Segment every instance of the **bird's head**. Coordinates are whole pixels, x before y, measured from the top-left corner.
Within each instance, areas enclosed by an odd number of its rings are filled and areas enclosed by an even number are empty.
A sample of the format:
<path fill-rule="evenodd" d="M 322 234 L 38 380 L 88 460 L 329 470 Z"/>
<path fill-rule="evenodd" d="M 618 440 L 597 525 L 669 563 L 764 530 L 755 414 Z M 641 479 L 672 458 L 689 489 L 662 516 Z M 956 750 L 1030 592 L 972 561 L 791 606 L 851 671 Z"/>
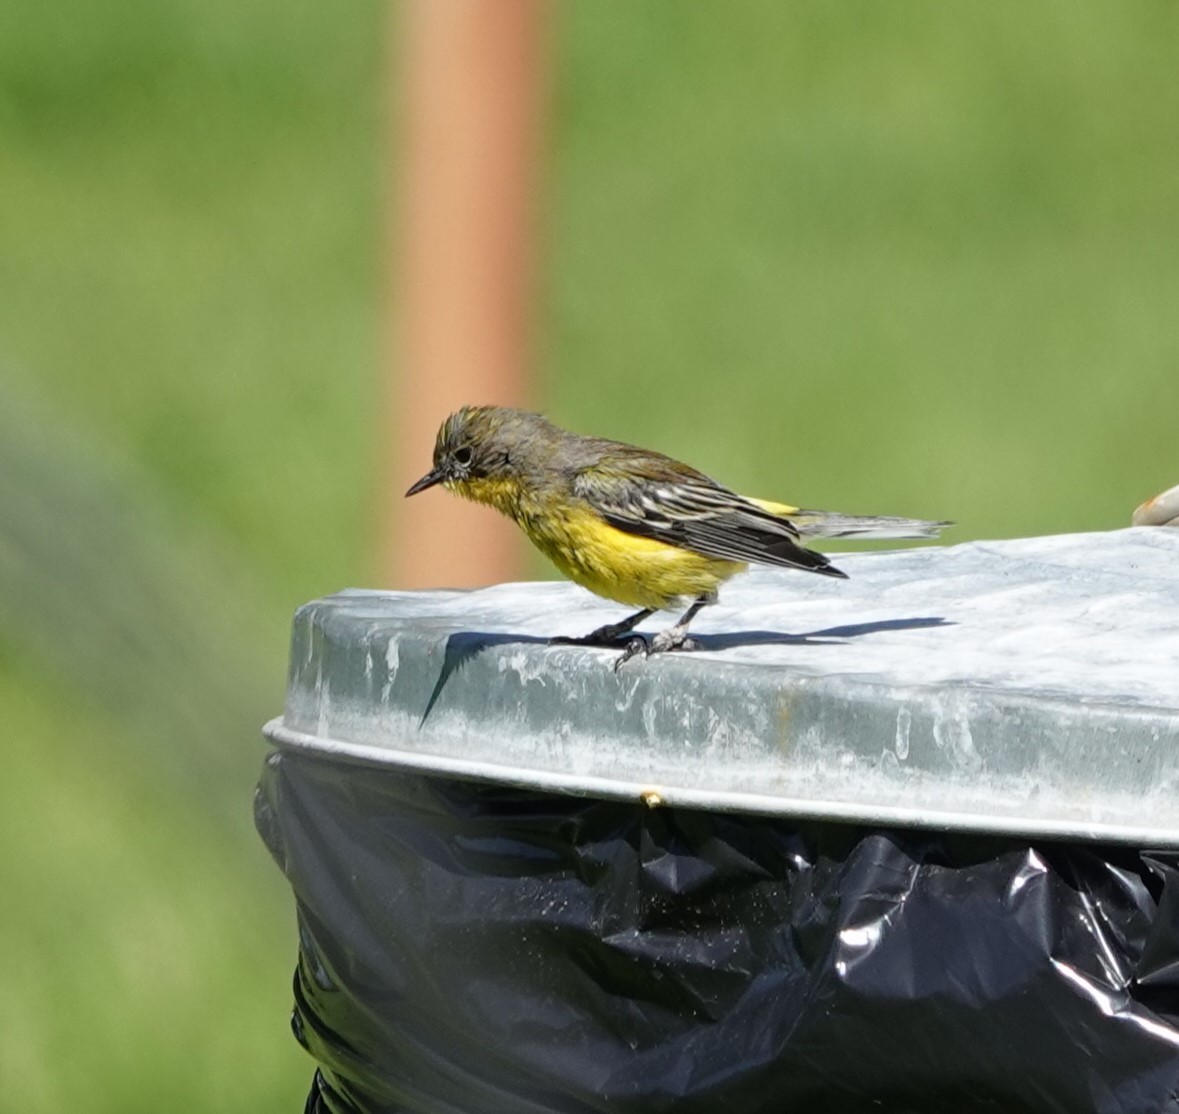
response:
<path fill-rule="evenodd" d="M 434 449 L 432 469 L 407 490 L 407 497 L 439 484 L 460 495 L 482 502 L 497 504 L 510 495 L 518 480 L 520 467 L 535 449 L 537 439 L 549 425 L 540 415 L 508 408 L 483 406 L 462 408 L 448 417 L 439 430 Z"/>

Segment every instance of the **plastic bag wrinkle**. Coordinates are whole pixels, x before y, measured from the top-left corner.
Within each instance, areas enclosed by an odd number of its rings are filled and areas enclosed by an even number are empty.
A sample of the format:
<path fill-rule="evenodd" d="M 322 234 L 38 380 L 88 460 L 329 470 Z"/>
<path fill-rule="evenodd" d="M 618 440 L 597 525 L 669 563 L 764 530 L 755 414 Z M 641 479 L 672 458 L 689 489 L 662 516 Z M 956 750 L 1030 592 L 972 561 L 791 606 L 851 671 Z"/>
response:
<path fill-rule="evenodd" d="M 283 752 L 264 767 L 258 803 L 259 829 L 296 893 L 301 935 L 295 1028 L 320 1066 L 307 1108 L 334 1114 L 414 1114 L 452 1111 L 560 1114 L 878 1112 L 1033 1111 L 1039 1114 L 1179 1114 L 1178 868 L 1175 857 L 1122 849 L 855 828 L 593 801 L 343 764 Z"/>

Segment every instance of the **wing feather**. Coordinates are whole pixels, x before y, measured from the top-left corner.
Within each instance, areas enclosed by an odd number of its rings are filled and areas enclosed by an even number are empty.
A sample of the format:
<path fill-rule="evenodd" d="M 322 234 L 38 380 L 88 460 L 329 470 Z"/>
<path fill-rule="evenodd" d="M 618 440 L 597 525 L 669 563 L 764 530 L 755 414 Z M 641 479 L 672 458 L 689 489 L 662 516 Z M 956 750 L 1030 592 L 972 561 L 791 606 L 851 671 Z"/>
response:
<path fill-rule="evenodd" d="M 582 471 L 573 479 L 573 491 L 615 528 L 714 558 L 798 568 L 836 577 L 844 577 L 824 555 L 797 545 L 799 531 L 789 519 L 767 511 L 691 469 L 658 460 L 660 474 L 650 479 L 634 477 L 636 461 L 627 461 L 628 468 L 594 467 Z"/>

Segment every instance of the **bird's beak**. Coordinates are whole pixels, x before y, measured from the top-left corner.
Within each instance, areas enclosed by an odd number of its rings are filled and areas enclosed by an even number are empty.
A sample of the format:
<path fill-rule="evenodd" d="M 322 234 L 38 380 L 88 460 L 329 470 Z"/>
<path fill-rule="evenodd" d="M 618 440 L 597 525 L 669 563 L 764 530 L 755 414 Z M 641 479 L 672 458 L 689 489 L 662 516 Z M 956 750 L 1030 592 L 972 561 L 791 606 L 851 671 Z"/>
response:
<path fill-rule="evenodd" d="M 429 472 L 413 484 L 405 493 L 407 497 L 417 494 L 443 481 L 445 477 L 441 469 L 435 468 Z"/>

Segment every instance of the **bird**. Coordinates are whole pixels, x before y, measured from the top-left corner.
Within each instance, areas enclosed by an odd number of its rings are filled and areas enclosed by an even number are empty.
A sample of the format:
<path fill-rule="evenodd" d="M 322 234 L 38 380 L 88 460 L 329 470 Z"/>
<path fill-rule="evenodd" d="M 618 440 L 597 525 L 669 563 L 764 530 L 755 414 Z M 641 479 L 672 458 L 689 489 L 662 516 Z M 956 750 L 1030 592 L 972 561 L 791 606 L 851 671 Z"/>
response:
<path fill-rule="evenodd" d="M 931 538 L 952 523 L 886 516 L 860 516 L 806 509 L 740 495 L 696 469 L 659 452 L 617 441 L 571 433 L 533 411 L 497 406 L 465 406 L 448 416 L 437 433 L 431 469 L 408 488 L 407 498 L 438 485 L 463 498 L 492 507 L 512 519 L 563 575 L 600 596 L 639 610 L 580 637 L 552 638 L 553 643 L 621 648 L 614 670 L 633 657 L 700 649 L 688 627 L 701 608 L 717 601 L 719 586 L 752 563 L 798 569 L 833 578 L 847 579 L 828 557 L 801 544 L 803 538 Z M 633 630 L 653 612 L 688 606 L 675 624 L 647 639 Z"/>

